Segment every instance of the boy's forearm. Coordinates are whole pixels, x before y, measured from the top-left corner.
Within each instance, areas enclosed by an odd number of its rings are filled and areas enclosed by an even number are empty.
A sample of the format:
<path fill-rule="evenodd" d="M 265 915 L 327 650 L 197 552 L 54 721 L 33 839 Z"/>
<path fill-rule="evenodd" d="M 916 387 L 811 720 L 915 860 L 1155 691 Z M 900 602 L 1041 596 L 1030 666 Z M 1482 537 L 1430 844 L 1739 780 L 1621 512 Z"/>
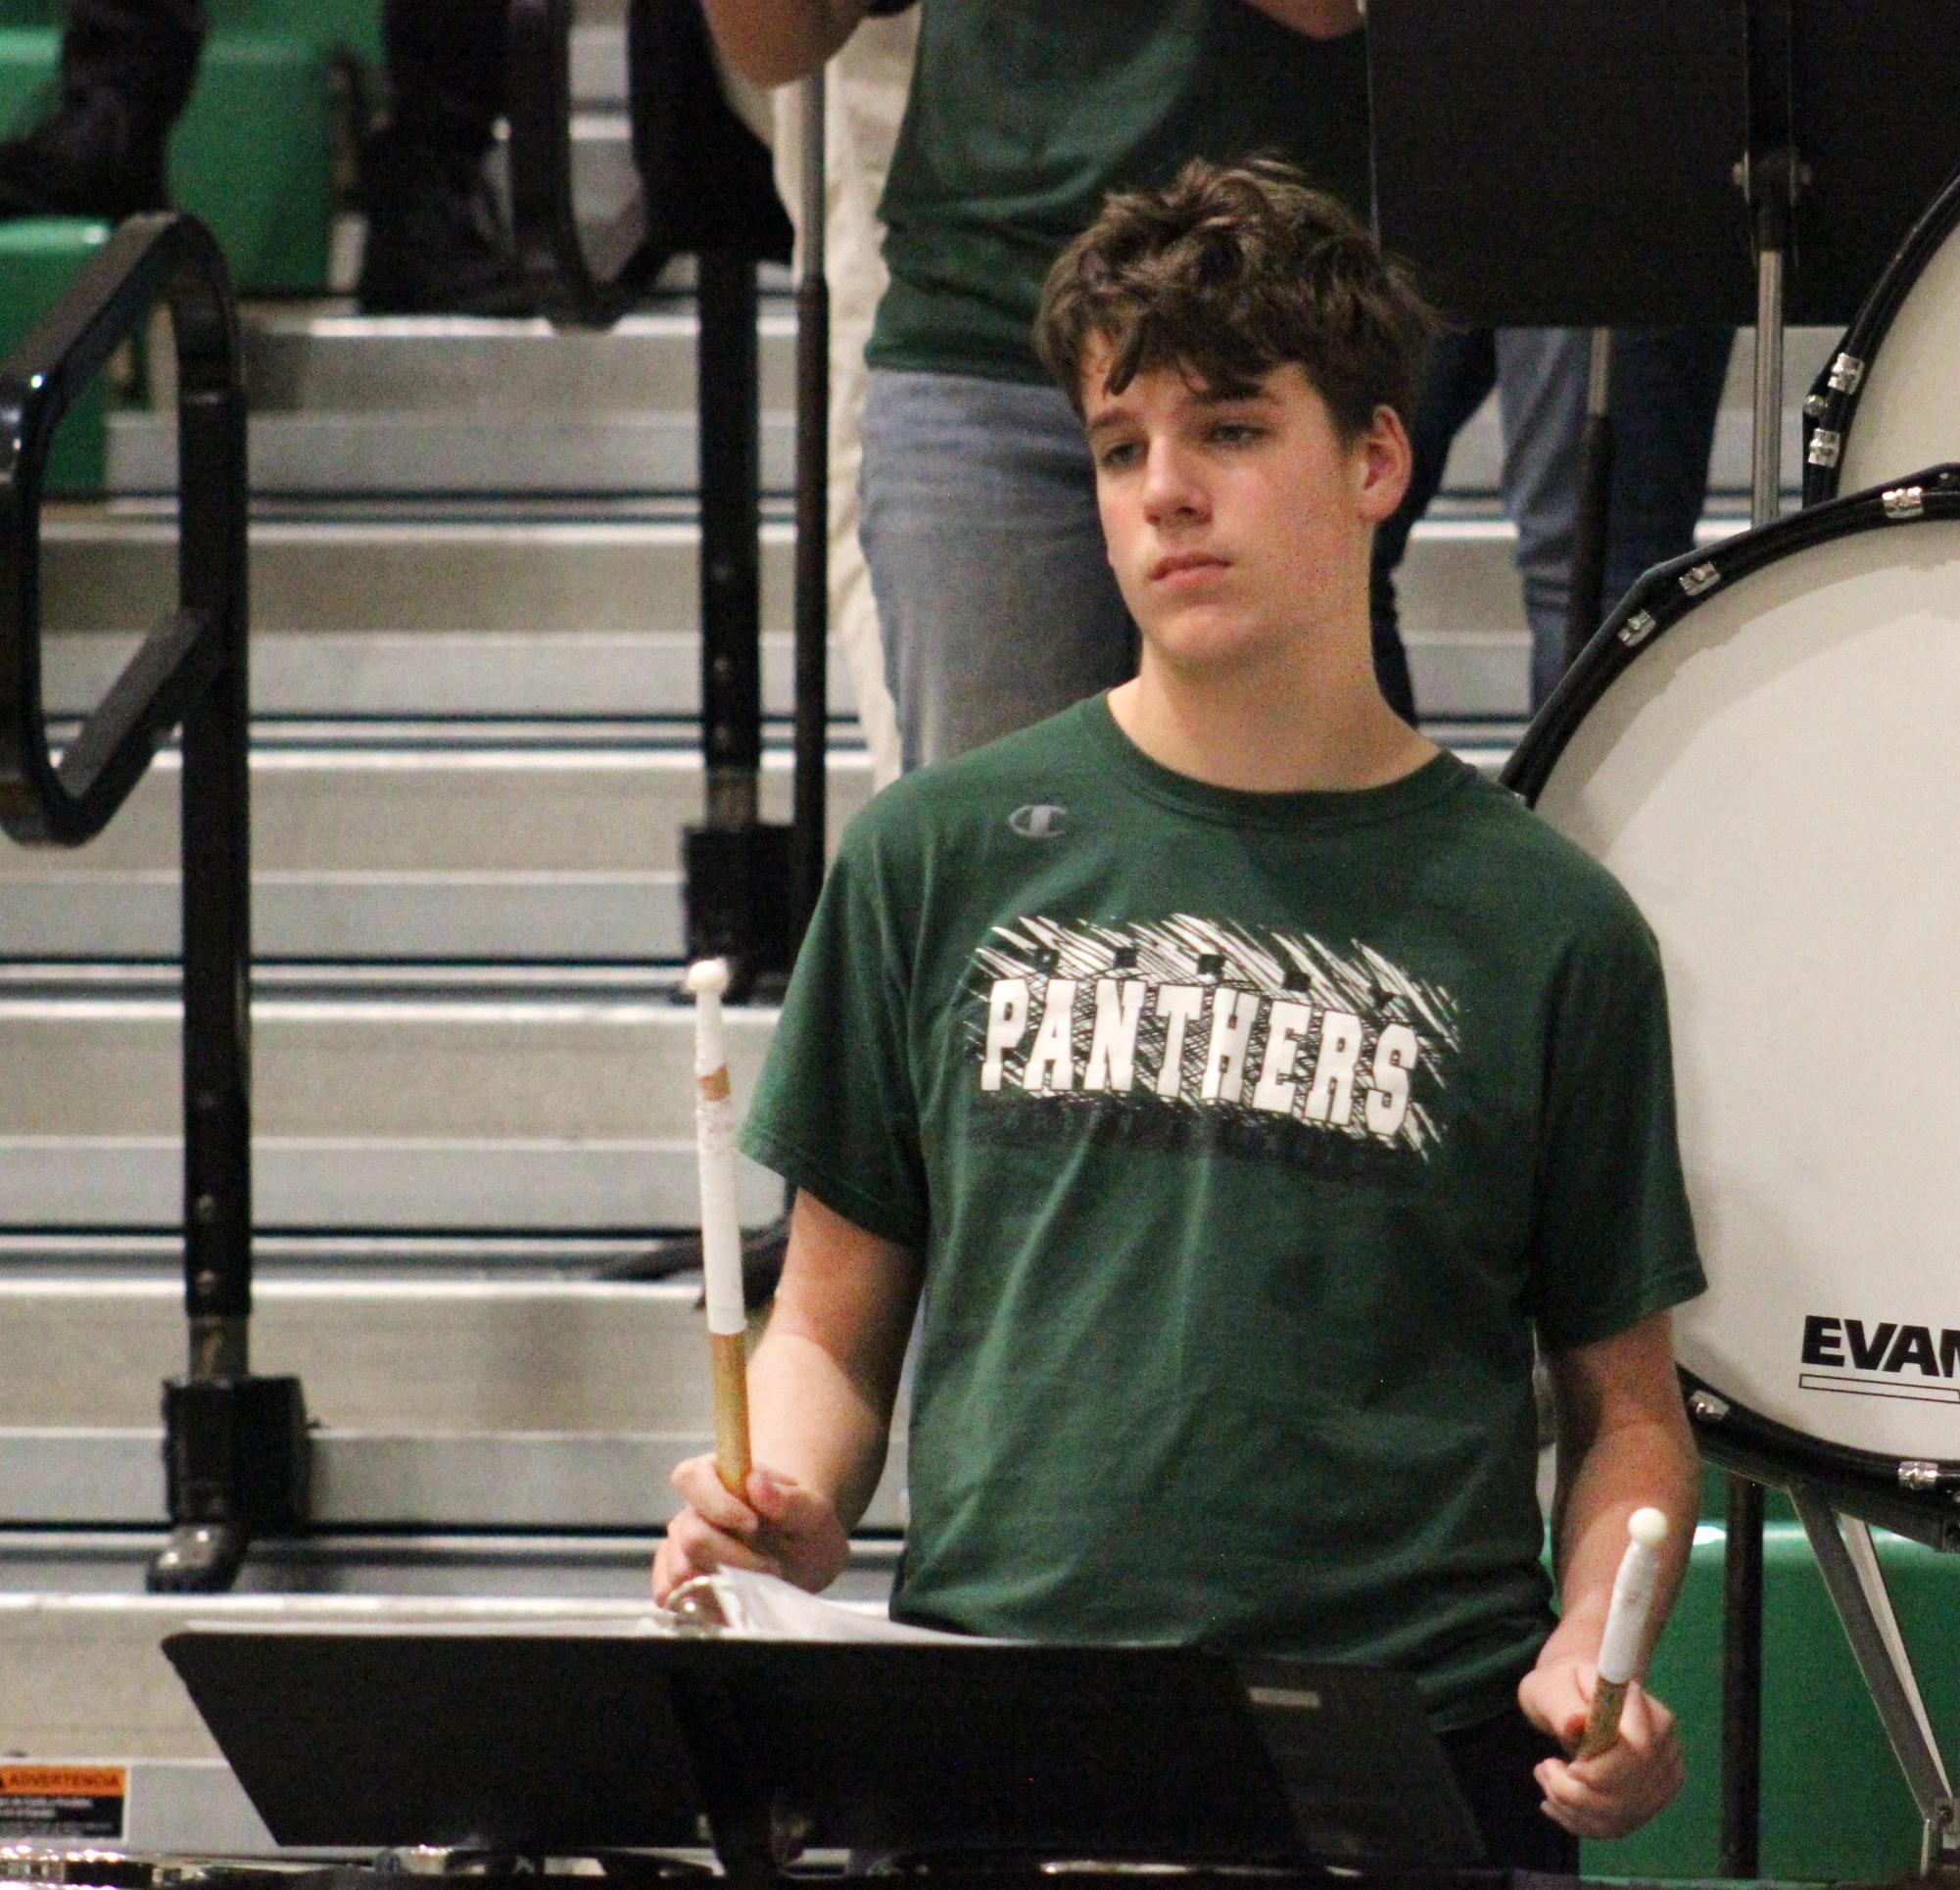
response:
<path fill-rule="evenodd" d="M 773 86 L 798 79 L 817 70 L 841 46 L 865 15 L 870 0 L 704 0 L 705 15 L 722 54 L 737 70 L 758 84 Z"/>
<path fill-rule="evenodd" d="M 1649 1646 L 1665 1620 L 1684 1574 L 1691 1548 L 1699 1496 L 1699 1464 L 1684 1427 L 1656 1420 L 1624 1426 L 1594 1439 L 1562 1479 L 1554 1510 L 1554 1556 L 1560 1599 L 1560 1623 L 1546 1645 L 1546 1658 L 1596 1659 L 1604 1630 L 1614 1580 L 1628 1543 L 1627 1521 L 1636 1509 L 1651 1504 L 1667 1516 L 1670 1530 L 1656 1552 L 1658 1562 Z"/>
<path fill-rule="evenodd" d="M 1335 37 L 1360 27 L 1363 22 L 1360 0 L 1246 0 L 1249 4 L 1297 31 L 1315 38 Z"/>
<path fill-rule="evenodd" d="M 1553 1513 L 1554 1548 L 1562 1618 L 1540 1660 L 1596 1658 L 1604 1628 L 1615 1576 L 1627 1545 L 1627 1521 L 1635 1509 L 1650 1505 L 1665 1513 L 1670 1527 L 1661 1546 L 1649 1636 L 1658 1632 L 1686 1568 L 1698 1507 L 1699 1464 L 1682 1401 L 1667 1314 L 1660 1312 L 1604 1341 L 1549 1356 L 1557 1428 L 1557 1485 Z"/>
<path fill-rule="evenodd" d="M 748 1376 L 752 1452 L 758 1466 L 786 1473 L 829 1500 L 846 1532 L 863 1516 L 882 1473 L 887 1449 L 890 1409 L 877 1389 L 856 1384 L 822 1344 L 774 1320 L 751 1359 Z"/>

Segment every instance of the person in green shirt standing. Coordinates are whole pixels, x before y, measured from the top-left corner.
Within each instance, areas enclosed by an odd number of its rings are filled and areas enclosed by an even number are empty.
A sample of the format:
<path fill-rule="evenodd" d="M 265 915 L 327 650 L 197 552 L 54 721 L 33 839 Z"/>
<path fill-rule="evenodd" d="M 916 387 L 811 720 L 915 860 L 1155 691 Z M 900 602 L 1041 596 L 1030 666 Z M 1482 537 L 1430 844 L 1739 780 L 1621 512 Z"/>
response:
<path fill-rule="evenodd" d="M 891 1603 L 895 1617 L 974 1632 L 1048 1640 L 1168 1639 L 1396 1667 L 1412 1676 L 1499 1864 L 1572 1870 L 1575 1835 L 1626 1832 L 1672 1797 L 1682 1766 L 1666 1709 L 1634 1693 L 1613 1751 L 1572 1762 L 1630 1511 L 1652 1503 L 1672 1518 L 1662 1601 L 1679 1579 L 1699 1487 L 1671 1355 L 1667 1309 L 1702 1288 L 1676 1145 L 1665 1000 L 1654 939 L 1617 883 L 1510 796 L 1409 728 L 1381 698 L 1368 649 L 1369 543 L 1405 491 L 1428 312 L 1349 213 L 1280 165 L 1192 165 L 1166 188 L 1118 195 L 1054 266 L 1040 310 L 1039 347 L 1085 427 L 1107 557 L 1143 638 L 1134 680 L 881 794 L 849 828 L 800 957 L 744 1142 L 798 1191 L 776 1312 L 749 1369 L 756 1472 L 732 1495 L 703 1456 L 675 1473 L 686 1502 L 655 1557 L 655 1596 L 716 1565 L 768 1569 L 813 1589 L 835 1578 L 882 1467 L 906 1338 L 923 1303 L 909 1437 L 910 1526 Z M 1535 1344 L 1548 1359 L 1557 1410 L 1554 1614 L 1536 1490 Z"/>
<path fill-rule="evenodd" d="M 950 758 L 1124 680 L 1135 668 L 1135 632 L 1103 556 L 1089 463 L 1076 419 L 1028 344 L 1042 282 L 1060 249 L 1094 217 L 1109 190 L 1166 183 L 1189 158 L 1283 157 L 1363 215 L 1370 200 L 1366 64 L 1357 0 L 923 0 L 913 79 L 881 208 L 889 279 L 866 354 L 870 371 L 862 421 L 861 538 L 872 580 L 905 769 Z M 775 85 L 816 70 L 884 0 L 704 0 L 710 24 L 729 62 L 759 83 Z M 1391 623 L 1378 655 L 1389 699 L 1408 720 L 1415 714 L 1402 645 Z"/>

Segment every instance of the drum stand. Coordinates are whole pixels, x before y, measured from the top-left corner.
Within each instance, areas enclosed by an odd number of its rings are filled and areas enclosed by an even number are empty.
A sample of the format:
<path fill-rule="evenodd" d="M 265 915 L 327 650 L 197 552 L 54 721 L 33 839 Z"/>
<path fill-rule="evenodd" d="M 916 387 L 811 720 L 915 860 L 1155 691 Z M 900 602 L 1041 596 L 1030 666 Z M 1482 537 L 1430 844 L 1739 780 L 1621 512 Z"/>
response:
<path fill-rule="evenodd" d="M 1920 1874 L 1960 1871 L 1960 1830 L 1956 1830 L 1955 1799 L 1872 1541 L 1870 1527 L 1862 1520 L 1836 1512 L 1815 1488 L 1797 1483 L 1789 1490 L 1856 1661 L 1924 1821 Z"/>

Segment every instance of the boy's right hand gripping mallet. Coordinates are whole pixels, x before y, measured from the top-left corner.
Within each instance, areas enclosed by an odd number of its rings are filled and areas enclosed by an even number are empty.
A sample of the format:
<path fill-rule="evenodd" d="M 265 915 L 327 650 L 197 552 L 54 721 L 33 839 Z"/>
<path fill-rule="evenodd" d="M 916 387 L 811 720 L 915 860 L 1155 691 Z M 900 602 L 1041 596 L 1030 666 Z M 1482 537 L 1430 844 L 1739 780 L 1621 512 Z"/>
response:
<path fill-rule="evenodd" d="M 1575 1756 L 1583 1759 L 1608 1750 L 1617 1740 L 1619 1719 L 1627 1688 L 1638 1673 L 1655 1591 L 1659 1561 L 1656 1552 L 1668 1530 L 1667 1517 L 1657 1508 L 1643 1507 L 1628 1517 L 1629 1542 L 1616 1576 L 1598 1663 L 1598 1677 L 1586 1725 Z"/>

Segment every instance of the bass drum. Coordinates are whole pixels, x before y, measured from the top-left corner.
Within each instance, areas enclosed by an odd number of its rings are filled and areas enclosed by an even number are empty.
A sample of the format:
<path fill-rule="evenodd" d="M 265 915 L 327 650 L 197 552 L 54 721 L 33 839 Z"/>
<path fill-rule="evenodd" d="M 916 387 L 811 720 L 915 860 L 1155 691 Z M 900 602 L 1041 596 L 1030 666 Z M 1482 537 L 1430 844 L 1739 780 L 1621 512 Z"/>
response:
<path fill-rule="evenodd" d="M 1960 457 L 1960 175 L 1956 173 L 1908 234 L 1810 392 L 1805 404 L 1804 503 L 1813 504 L 1897 479 L 1911 468 Z"/>
<path fill-rule="evenodd" d="M 1840 1509 L 1944 1546 L 1960 1546 L 1960 467 L 1948 466 L 1784 519 L 1649 573 L 1614 613 L 1526 734 L 1505 780 L 1627 886 L 1658 937 L 1667 975 L 1683 1158 L 1710 1291 L 1677 1313 L 1678 1352 L 1703 1449 L 1763 1482 L 1814 1484 Z"/>

